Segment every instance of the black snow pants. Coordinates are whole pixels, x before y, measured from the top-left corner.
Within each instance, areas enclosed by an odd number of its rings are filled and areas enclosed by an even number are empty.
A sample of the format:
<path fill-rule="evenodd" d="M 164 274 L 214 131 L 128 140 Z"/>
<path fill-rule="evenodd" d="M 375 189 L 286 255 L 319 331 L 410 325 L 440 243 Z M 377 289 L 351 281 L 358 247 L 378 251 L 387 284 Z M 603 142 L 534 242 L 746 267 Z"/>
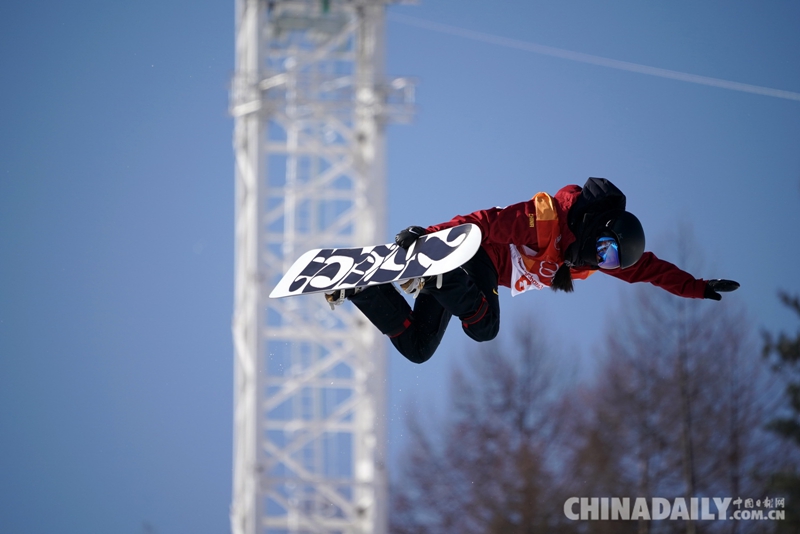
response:
<path fill-rule="evenodd" d="M 465 334 L 477 341 L 487 341 L 495 338 L 499 330 L 500 316 L 498 292 L 498 275 L 488 254 L 481 247 L 474 257 L 461 267 L 443 275 L 441 288 L 436 288 L 436 277 L 430 278 L 415 301 L 413 311 L 404 298 L 392 284 L 371 286 L 349 298 L 381 332 L 389 337 L 392 343 L 401 354 L 414 363 L 423 363 L 431 357 L 439 345 L 452 316 L 459 317 Z"/>

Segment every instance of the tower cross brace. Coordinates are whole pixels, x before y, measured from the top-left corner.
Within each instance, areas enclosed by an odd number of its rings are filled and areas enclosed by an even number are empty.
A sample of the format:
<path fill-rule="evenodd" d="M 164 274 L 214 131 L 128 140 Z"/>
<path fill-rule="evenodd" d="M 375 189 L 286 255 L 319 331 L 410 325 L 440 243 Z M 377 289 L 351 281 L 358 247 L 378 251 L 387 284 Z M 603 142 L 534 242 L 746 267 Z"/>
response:
<path fill-rule="evenodd" d="M 312 248 L 360 246 L 379 243 L 385 238 L 385 126 L 390 120 L 408 121 L 413 113 L 414 84 L 405 78 L 383 79 L 385 1 L 376 0 L 236 0 L 236 71 L 231 88 L 236 179 L 234 343 L 234 457 L 231 523 L 233 534 L 322 533 L 384 533 L 387 527 L 385 453 L 385 344 L 378 333 L 350 306 L 340 306 L 334 314 L 320 295 L 274 300 L 266 297 L 283 272 L 300 254 Z"/>

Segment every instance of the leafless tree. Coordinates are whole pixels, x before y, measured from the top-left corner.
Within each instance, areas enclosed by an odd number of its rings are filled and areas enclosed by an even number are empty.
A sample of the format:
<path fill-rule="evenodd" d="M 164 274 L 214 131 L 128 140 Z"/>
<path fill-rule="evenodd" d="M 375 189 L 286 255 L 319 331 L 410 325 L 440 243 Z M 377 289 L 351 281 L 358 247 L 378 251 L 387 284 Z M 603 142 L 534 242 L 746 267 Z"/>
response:
<path fill-rule="evenodd" d="M 647 287 L 639 287 L 609 323 L 605 358 L 595 383 L 580 393 L 580 406 L 585 410 L 580 424 L 570 430 L 575 435 L 571 478 L 581 494 L 610 495 L 631 494 L 641 497 L 688 498 L 713 495 L 759 499 L 765 496 L 767 476 L 781 448 L 762 426 L 774 404 L 776 391 L 761 368 L 747 317 L 734 303 L 693 303 Z M 738 522 L 639 522 L 638 532 L 737 532 Z M 602 532 L 603 525 L 590 525 L 587 532 Z M 685 233 L 679 242 L 691 243 Z M 685 251 L 683 264 L 689 263 L 689 254 Z"/>
<path fill-rule="evenodd" d="M 800 328 L 793 336 L 782 331 L 777 337 L 767 332 L 764 333 L 763 354 L 771 364 L 774 376 L 784 389 L 783 402 L 780 408 L 769 422 L 768 428 L 787 443 L 792 445 L 791 456 L 795 461 L 787 464 L 773 474 L 771 487 L 785 497 L 792 503 L 800 503 L 800 463 L 796 460 L 800 450 Z M 782 526 L 781 532 L 800 532 L 800 513 L 796 504 L 787 511 L 786 521 Z M 779 296 L 784 305 L 796 314 L 800 319 L 800 297 L 782 291 Z"/>
<path fill-rule="evenodd" d="M 445 421 L 437 421 L 433 431 L 414 416 L 408 422 L 412 438 L 399 482 L 395 487 L 393 530 L 396 534 L 437 533 L 469 534 L 474 533 L 530 534 L 552 532 L 554 527 L 565 522 L 563 511 L 564 496 L 557 488 L 562 461 L 558 447 L 564 424 L 556 412 L 563 392 L 555 367 L 537 328 L 527 325 L 517 331 L 514 350 L 507 351 L 499 344 L 487 344 L 468 356 L 468 368 L 455 371 L 451 382 L 452 406 Z"/>

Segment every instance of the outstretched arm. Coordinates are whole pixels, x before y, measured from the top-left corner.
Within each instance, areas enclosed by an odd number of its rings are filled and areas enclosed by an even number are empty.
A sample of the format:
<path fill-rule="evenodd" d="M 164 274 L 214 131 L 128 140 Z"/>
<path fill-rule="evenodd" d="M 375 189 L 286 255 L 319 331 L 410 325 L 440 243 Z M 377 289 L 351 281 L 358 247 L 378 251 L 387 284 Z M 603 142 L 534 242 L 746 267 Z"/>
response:
<path fill-rule="evenodd" d="M 607 270 L 600 270 L 605 273 L 630 283 L 641 282 L 648 282 L 678 296 L 689 298 L 721 300 L 720 291 L 732 291 L 739 287 L 738 283 L 726 280 L 714 280 L 708 281 L 701 279 L 695 279 L 692 275 L 669 262 L 660 259 L 650 252 L 645 252 L 636 264 L 626 269 Z"/>

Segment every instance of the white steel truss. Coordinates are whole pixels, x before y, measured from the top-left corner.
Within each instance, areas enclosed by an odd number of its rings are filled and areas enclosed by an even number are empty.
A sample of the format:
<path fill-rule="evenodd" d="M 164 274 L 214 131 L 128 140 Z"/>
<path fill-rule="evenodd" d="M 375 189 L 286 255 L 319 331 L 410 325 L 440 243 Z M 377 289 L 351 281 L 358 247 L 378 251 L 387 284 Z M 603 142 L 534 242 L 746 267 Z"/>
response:
<path fill-rule="evenodd" d="M 385 450 L 385 358 L 383 337 L 348 304 L 332 312 L 321 295 L 269 300 L 266 296 L 284 271 L 300 254 L 311 248 L 375 244 L 385 239 L 384 126 L 388 120 L 409 120 L 413 112 L 413 84 L 405 79 L 383 80 L 383 29 L 386 0 L 237 0 L 236 69 L 231 92 L 231 111 L 235 118 L 236 228 L 235 305 L 233 327 L 235 357 L 234 460 L 231 522 L 233 534 L 322 533 L 383 533 L 387 530 Z"/>

